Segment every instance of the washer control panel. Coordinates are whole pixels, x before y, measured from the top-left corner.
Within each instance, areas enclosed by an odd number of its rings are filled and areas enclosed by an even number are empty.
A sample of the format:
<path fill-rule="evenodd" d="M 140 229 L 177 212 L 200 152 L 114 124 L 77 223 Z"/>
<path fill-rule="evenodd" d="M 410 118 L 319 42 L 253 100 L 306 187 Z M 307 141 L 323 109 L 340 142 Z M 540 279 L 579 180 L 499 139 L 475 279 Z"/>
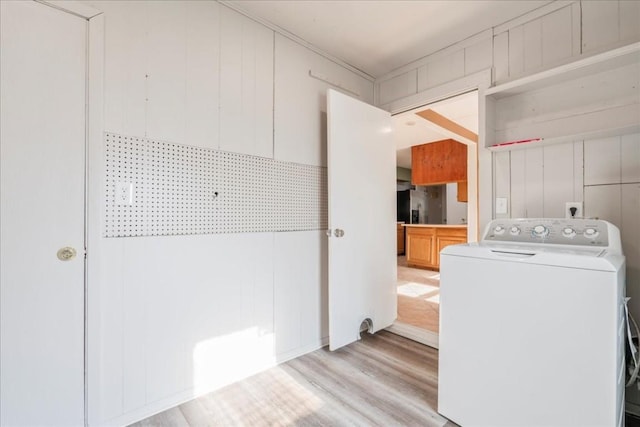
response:
<path fill-rule="evenodd" d="M 526 243 L 538 243 L 605 247 L 609 246 L 608 237 L 608 227 L 606 221 L 582 219 L 495 219 L 487 226 L 483 239 L 485 241 L 504 241 Z"/>

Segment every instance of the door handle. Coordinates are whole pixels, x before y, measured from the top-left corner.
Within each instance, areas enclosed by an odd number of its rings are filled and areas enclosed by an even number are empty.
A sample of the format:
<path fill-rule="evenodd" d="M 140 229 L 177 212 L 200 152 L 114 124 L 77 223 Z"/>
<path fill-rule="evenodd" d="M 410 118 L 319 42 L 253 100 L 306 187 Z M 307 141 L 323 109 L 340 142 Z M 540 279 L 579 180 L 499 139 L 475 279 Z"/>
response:
<path fill-rule="evenodd" d="M 75 257 L 77 253 L 75 249 L 71 247 L 64 247 L 60 249 L 59 249 L 57 253 L 57 256 L 59 260 L 64 261 L 68 261 L 74 258 L 76 258 Z"/>
<path fill-rule="evenodd" d="M 336 236 L 334 237 L 343 237 L 344 235 L 344 230 L 340 229 L 335 229 L 332 234 L 332 229 L 328 229 L 326 232 L 326 236 L 330 238 L 334 235 Z"/>

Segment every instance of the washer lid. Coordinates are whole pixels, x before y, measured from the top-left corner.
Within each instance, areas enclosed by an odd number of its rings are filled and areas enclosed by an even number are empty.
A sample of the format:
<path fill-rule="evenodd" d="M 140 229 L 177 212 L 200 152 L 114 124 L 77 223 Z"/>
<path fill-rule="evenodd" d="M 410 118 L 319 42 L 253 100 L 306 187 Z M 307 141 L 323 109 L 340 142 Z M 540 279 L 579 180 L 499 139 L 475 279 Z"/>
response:
<path fill-rule="evenodd" d="M 615 272 L 624 266 L 624 256 L 610 253 L 607 249 L 592 247 L 573 247 L 557 245 L 542 246 L 488 242 L 451 245 L 446 247 L 440 252 L 440 257 L 453 256 L 482 259 L 506 262 L 514 262 L 570 268 Z"/>

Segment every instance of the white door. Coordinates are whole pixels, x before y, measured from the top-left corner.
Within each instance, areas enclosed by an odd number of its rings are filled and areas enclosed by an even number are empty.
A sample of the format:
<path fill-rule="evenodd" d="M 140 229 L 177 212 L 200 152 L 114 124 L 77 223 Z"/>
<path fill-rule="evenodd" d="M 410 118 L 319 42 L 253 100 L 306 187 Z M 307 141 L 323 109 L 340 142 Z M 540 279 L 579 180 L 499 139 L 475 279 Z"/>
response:
<path fill-rule="evenodd" d="M 369 332 L 373 333 L 391 325 L 397 316 L 396 183 L 396 155 L 392 132 L 392 121 L 389 113 L 330 89 L 327 94 L 329 223 L 331 234 L 329 241 L 329 314 L 330 349 L 334 350 L 359 339 L 361 323 L 366 320 L 370 322 Z"/>
<path fill-rule="evenodd" d="M 0 424 L 4 426 L 34 425 L 54 425 L 75 426 L 84 424 L 84 212 L 85 152 L 85 85 L 87 20 L 35 2 L 0 1 L 0 318 Z M 57 253 L 63 247 L 73 248 L 78 255 L 66 261 L 59 260 Z"/>

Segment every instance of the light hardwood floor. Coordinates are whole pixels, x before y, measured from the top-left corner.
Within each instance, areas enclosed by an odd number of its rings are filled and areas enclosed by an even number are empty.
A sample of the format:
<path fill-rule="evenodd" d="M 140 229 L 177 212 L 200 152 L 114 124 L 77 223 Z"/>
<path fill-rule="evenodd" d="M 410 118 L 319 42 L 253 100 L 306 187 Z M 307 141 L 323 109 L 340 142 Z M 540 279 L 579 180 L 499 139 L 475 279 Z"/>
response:
<path fill-rule="evenodd" d="M 135 427 L 154 426 L 337 426 L 456 426 L 436 413 L 437 395 L 437 374 L 438 352 L 431 348 L 382 330 L 375 335 L 363 334 L 363 339 L 332 353 L 325 347 L 254 376 L 134 424 Z"/>
<path fill-rule="evenodd" d="M 430 270 L 407 267 L 405 256 L 398 256 L 398 321 L 407 324 L 434 332 L 439 334 L 439 272 Z"/>

